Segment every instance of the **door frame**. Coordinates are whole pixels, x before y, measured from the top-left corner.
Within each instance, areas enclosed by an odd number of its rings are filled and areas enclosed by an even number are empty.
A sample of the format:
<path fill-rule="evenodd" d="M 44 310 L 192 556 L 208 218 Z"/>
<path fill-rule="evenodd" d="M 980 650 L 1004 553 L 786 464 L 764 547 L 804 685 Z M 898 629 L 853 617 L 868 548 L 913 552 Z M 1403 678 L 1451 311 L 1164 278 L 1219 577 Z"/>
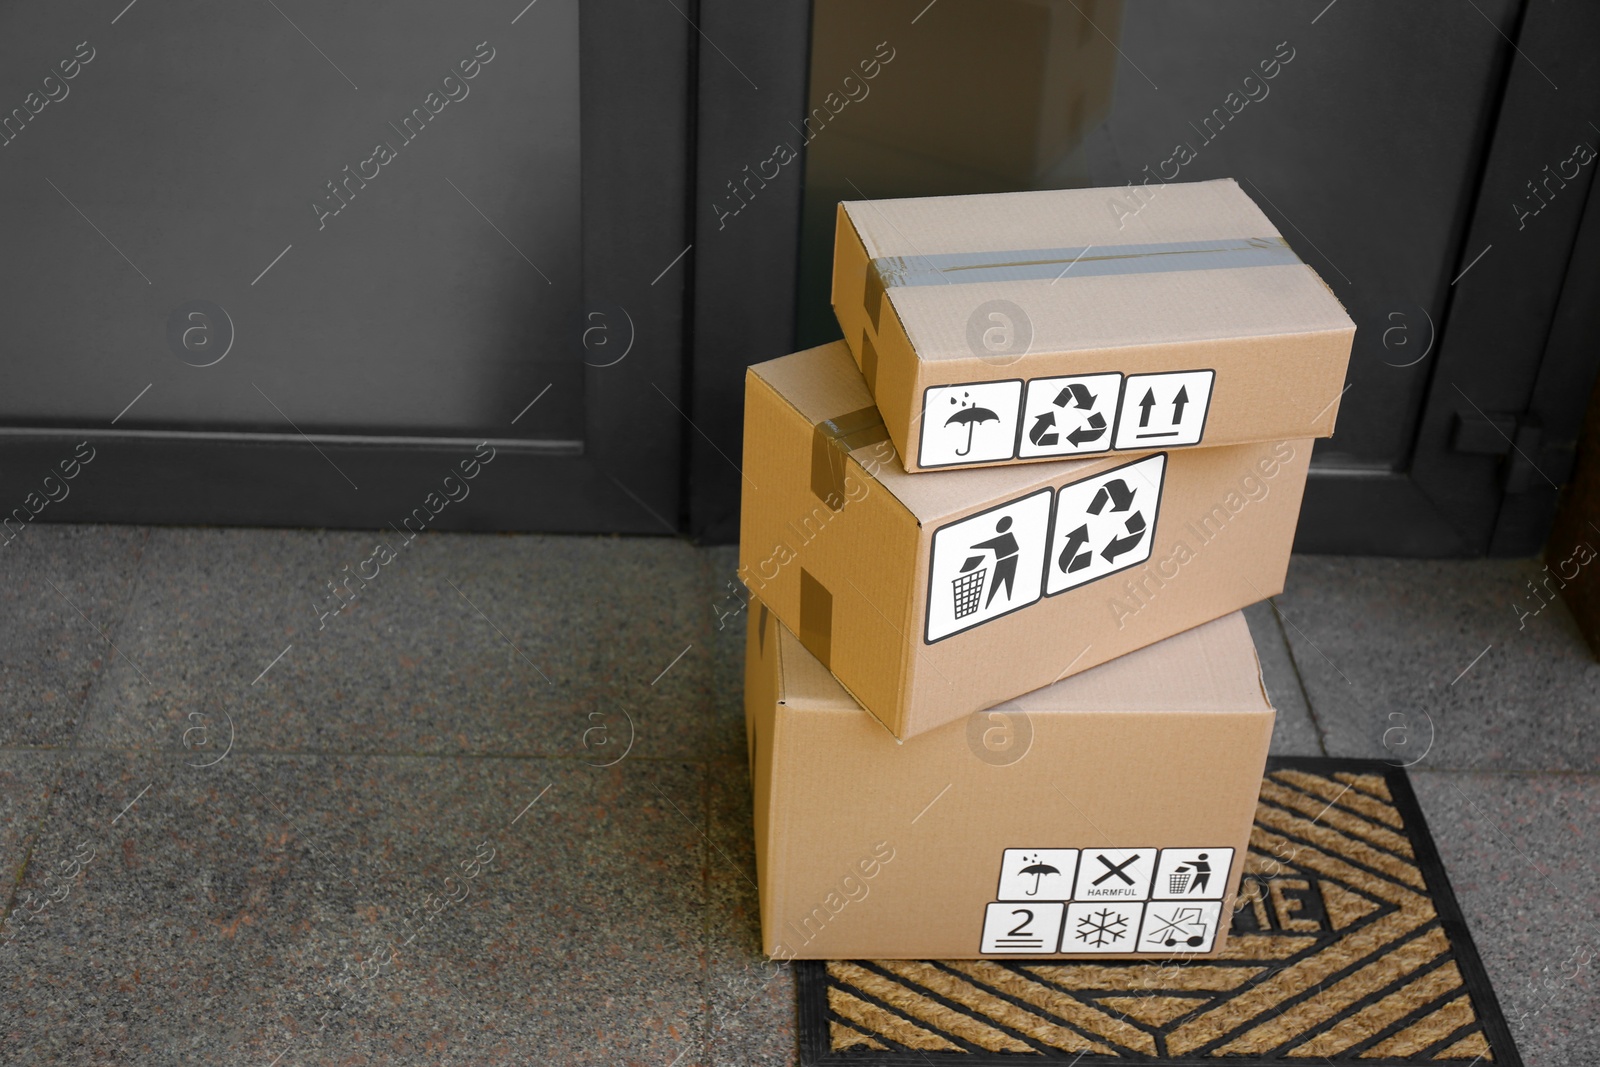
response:
<path fill-rule="evenodd" d="M 1538 554 L 1549 534 L 1560 490 L 1572 467 L 1590 391 L 1600 365 L 1600 318 L 1593 295 L 1600 284 L 1600 208 L 1592 203 L 1596 162 L 1522 229 L 1513 206 L 1557 146 L 1600 134 L 1587 125 L 1590 104 L 1600 99 L 1600 77 L 1583 44 L 1600 34 L 1600 9 L 1523 3 L 1502 52 L 1499 103 L 1485 122 L 1484 147 L 1476 194 L 1460 230 L 1428 387 L 1408 465 L 1400 472 L 1312 468 L 1295 545 L 1297 551 L 1422 557 L 1527 556 Z"/>
<path fill-rule="evenodd" d="M 699 0 L 698 21 L 705 40 L 717 43 L 699 50 L 697 78 L 694 277 L 690 382 L 694 427 L 686 449 L 687 507 L 691 535 L 707 543 L 731 543 L 738 540 L 745 367 L 794 352 L 805 148 L 797 131 L 805 115 L 810 61 L 811 0 L 777 0 L 757 5 L 721 0 Z M 758 175 L 780 141 L 793 146 L 797 158 L 780 167 L 776 179 L 764 180 Z"/>

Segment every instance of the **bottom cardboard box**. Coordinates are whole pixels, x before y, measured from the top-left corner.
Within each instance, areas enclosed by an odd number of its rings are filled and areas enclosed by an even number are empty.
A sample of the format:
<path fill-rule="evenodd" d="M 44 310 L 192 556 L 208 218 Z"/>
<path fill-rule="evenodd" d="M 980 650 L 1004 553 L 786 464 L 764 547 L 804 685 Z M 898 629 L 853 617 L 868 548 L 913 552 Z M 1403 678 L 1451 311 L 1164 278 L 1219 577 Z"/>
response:
<path fill-rule="evenodd" d="M 746 718 L 753 789 L 763 949 L 774 958 L 1209 957 L 1222 949 L 1246 852 L 1274 719 L 1246 621 L 1236 612 L 1035 692 L 901 742 L 859 706 L 767 607 L 753 601 L 747 638 Z"/>

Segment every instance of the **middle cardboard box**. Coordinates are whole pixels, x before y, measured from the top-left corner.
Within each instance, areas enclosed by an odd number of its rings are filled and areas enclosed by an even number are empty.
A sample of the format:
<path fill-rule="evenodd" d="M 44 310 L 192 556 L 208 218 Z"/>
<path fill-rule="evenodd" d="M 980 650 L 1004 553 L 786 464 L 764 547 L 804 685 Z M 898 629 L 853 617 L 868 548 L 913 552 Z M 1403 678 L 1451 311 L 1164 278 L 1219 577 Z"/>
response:
<path fill-rule="evenodd" d="M 750 367 L 747 376 L 739 576 L 863 706 L 899 738 L 908 738 L 1204 623 L 1282 591 L 1311 452 L 1310 438 L 956 472 L 908 474 L 900 463 L 849 350 L 839 342 Z"/>

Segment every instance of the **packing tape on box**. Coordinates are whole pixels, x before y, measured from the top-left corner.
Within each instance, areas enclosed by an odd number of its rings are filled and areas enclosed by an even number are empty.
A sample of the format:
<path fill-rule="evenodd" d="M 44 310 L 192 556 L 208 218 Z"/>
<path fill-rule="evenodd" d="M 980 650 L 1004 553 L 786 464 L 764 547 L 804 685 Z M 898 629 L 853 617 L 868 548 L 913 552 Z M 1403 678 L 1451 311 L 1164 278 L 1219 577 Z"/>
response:
<path fill-rule="evenodd" d="M 885 290 L 892 287 L 1042 280 L 1063 278 L 1294 265 L 1302 262 L 1281 236 L 1199 241 L 975 252 L 874 258 L 868 264 L 863 305 L 877 331 Z"/>
<path fill-rule="evenodd" d="M 834 512 L 842 510 L 847 498 L 845 483 L 848 454 L 858 448 L 888 440 L 888 432 L 876 407 L 868 406 L 814 424 L 812 448 L 811 491 Z"/>
<path fill-rule="evenodd" d="M 798 635 L 803 646 L 826 668 L 831 669 L 831 643 L 832 593 L 803 566 L 800 573 L 800 625 Z"/>

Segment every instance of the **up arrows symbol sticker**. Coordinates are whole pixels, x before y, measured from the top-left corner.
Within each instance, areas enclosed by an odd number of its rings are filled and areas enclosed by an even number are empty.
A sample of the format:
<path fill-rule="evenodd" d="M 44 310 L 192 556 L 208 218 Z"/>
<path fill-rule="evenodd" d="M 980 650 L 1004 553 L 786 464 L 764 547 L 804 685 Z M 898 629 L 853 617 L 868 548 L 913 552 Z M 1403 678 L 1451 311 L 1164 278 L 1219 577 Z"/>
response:
<path fill-rule="evenodd" d="M 1155 404 L 1155 401 L 1153 389 L 1148 389 L 1139 404 L 1141 411 L 1139 423 L 1139 428 L 1146 428 L 1148 424 L 1150 413 Z"/>

